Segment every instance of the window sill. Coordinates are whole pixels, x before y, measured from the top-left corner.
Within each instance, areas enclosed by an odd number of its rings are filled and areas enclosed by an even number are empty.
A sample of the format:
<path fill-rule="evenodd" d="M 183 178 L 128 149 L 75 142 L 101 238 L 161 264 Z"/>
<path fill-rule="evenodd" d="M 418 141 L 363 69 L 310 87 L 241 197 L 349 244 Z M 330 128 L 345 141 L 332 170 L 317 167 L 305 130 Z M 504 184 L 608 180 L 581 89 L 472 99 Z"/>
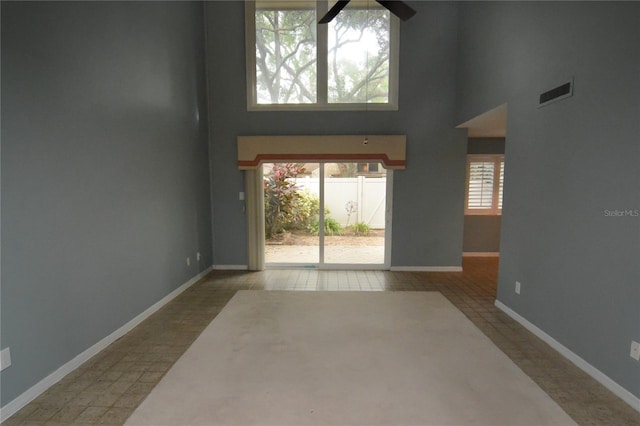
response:
<path fill-rule="evenodd" d="M 478 211 L 475 210 L 471 211 L 465 211 L 464 214 L 466 216 L 501 216 L 503 212 L 497 212 L 494 210 L 482 211 Z"/>
<path fill-rule="evenodd" d="M 341 103 L 343 104 L 255 104 L 247 106 L 247 111 L 251 112 L 264 111 L 399 111 L 398 105 L 394 103 L 382 104 L 365 104 L 359 103 L 347 104 Z"/>

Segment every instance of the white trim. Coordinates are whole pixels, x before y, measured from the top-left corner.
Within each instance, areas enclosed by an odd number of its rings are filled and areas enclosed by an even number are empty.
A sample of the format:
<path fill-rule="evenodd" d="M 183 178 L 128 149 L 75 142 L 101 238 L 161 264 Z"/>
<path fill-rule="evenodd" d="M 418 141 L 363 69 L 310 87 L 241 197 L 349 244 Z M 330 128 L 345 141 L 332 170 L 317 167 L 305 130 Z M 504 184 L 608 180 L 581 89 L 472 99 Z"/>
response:
<path fill-rule="evenodd" d="M 392 271 L 403 272 L 462 272 L 463 270 L 462 266 L 393 266 L 389 269 Z"/>
<path fill-rule="evenodd" d="M 330 105 L 328 101 L 328 86 L 329 82 L 328 75 L 329 75 L 328 68 L 328 54 L 318 54 L 321 52 L 329 52 L 328 43 L 328 29 L 319 29 L 319 25 L 316 25 L 316 82 L 317 105 Z M 316 0 L 316 19 L 323 16 L 328 12 L 329 6 L 328 1 L 324 0 Z M 317 78 L 320 76 L 327 76 L 327 78 Z M 323 27 L 328 27 L 328 25 L 323 25 Z"/>
<path fill-rule="evenodd" d="M 263 111 L 343 111 L 398 111 L 399 109 L 398 104 L 384 103 L 334 103 L 324 104 L 314 103 L 296 104 L 291 103 L 287 104 L 257 104 L 253 105 L 249 104 L 246 110 L 250 112 Z"/>
<path fill-rule="evenodd" d="M 400 49 L 400 19 L 390 13 L 391 20 L 390 18 L 389 49 L 389 100 L 388 105 L 393 107 L 393 110 L 399 110 L 399 89 Z M 372 104 L 364 104 L 368 106 Z"/>
<path fill-rule="evenodd" d="M 385 196 L 386 200 L 385 211 L 385 228 L 384 243 L 385 247 L 384 258 L 384 270 L 390 270 L 391 264 L 392 238 L 392 227 L 393 205 L 393 185 L 394 173 L 392 169 L 387 169 L 386 180 L 386 192 Z"/>
<path fill-rule="evenodd" d="M 197 282 L 211 271 L 213 267 L 209 267 L 192 278 L 151 306 L 118 329 L 78 355 L 60 367 L 51 374 L 40 381 L 0 409 L 0 422 L 3 422 L 36 398 L 67 375 L 72 372 L 101 351 L 133 329 L 146 319 L 191 286 Z"/>
<path fill-rule="evenodd" d="M 215 270 L 249 270 L 248 265 L 213 265 L 212 269 Z"/>
<path fill-rule="evenodd" d="M 640 412 L 640 399 L 614 381 L 605 374 L 593 366 L 549 335 L 520 315 L 498 300 L 495 300 L 495 306 L 545 342 L 578 367 L 623 400 L 633 408 Z"/>
<path fill-rule="evenodd" d="M 356 270 L 361 271 L 370 271 L 389 270 L 384 264 L 340 264 L 334 263 L 322 265 L 309 263 L 270 263 L 265 266 L 265 270 L 271 270 L 292 269 L 303 270 L 328 271 L 352 271 Z"/>
<path fill-rule="evenodd" d="M 325 173 L 326 163 L 319 163 L 319 209 L 318 218 L 319 216 L 318 229 L 318 269 L 323 269 L 325 262 L 325 226 L 320 224 L 325 224 L 325 208 L 326 184 Z"/>
<path fill-rule="evenodd" d="M 313 270 L 319 270 L 318 263 L 269 263 L 265 265 L 264 270 L 271 270 L 290 269 Z"/>
<path fill-rule="evenodd" d="M 497 252 L 463 252 L 463 257 L 499 257 L 501 253 Z"/>

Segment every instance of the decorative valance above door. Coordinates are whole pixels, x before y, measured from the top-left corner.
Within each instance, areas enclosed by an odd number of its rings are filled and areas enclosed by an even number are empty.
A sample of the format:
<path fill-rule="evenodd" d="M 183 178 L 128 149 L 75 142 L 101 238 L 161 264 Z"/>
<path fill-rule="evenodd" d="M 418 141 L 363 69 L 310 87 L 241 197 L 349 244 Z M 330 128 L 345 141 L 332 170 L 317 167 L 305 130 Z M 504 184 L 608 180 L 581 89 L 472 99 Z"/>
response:
<path fill-rule="evenodd" d="M 277 162 L 326 161 L 381 162 L 385 168 L 401 170 L 406 168 L 406 135 L 328 135 L 326 136 L 238 136 L 237 140 L 238 156 L 238 168 L 242 170 L 250 170 L 258 168 L 263 162 Z"/>

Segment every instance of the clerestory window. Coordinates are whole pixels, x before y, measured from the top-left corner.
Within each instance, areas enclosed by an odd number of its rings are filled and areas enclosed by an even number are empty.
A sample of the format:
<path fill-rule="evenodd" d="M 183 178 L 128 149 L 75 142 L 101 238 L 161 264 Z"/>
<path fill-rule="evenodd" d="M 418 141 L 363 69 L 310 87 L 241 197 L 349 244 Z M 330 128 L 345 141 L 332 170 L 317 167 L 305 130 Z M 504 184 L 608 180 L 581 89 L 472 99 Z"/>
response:
<path fill-rule="evenodd" d="M 334 1 L 282 0 L 255 0 L 246 3 L 247 76 L 248 110 L 315 110 L 319 109 L 340 110 L 397 109 L 398 35 L 399 20 L 375 1 L 353 0 L 328 24 L 317 24 L 318 19 L 333 5 Z"/>

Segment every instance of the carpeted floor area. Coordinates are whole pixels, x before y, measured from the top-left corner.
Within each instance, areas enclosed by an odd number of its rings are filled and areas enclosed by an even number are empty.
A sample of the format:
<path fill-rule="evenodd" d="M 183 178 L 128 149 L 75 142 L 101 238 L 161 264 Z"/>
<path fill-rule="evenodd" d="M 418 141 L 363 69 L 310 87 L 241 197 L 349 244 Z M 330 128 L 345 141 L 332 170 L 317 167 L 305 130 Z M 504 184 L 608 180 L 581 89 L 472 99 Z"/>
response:
<path fill-rule="evenodd" d="M 48 424 L 52 426 L 85 425 L 122 425 L 170 369 L 239 290 L 327 292 L 334 295 L 341 291 L 394 292 L 436 291 L 441 293 L 458 309 L 490 340 L 558 404 L 576 423 L 585 426 L 620 425 L 640 425 L 640 413 L 626 403 L 494 306 L 499 258 L 485 257 L 463 257 L 463 272 L 342 271 L 286 269 L 255 272 L 239 271 L 215 271 L 180 295 L 125 336 L 98 354 L 1 424 L 5 426 Z"/>
<path fill-rule="evenodd" d="M 527 425 L 575 424 L 571 418 L 453 305 L 439 292 L 290 292 L 239 291 L 165 376 L 127 421 L 128 425 L 223 424 L 250 425 L 374 424 Z"/>

